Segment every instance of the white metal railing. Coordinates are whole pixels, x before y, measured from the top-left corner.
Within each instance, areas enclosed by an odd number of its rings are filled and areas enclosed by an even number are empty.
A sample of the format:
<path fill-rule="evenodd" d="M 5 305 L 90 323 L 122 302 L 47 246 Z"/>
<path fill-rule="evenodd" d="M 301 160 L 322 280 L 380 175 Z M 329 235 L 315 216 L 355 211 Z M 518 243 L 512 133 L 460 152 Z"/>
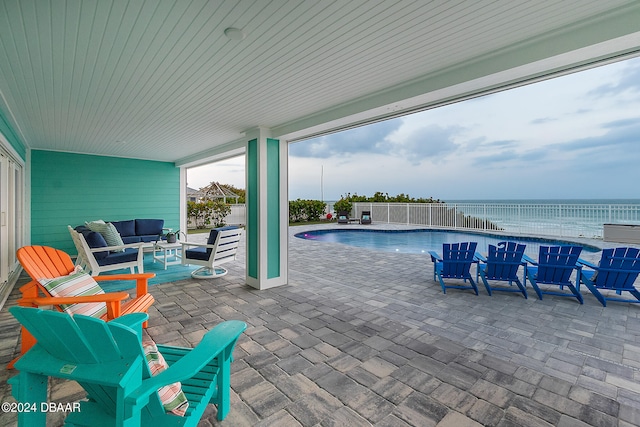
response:
<path fill-rule="evenodd" d="M 487 231 L 496 230 L 519 234 L 571 237 L 603 238 L 603 224 L 640 224 L 640 205 L 636 204 L 502 204 L 464 203 L 457 204 L 435 203 L 420 204 L 414 203 L 378 203 L 358 202 L 353 204 L 353 216 L 359 217 L 364 209 L 371 211 L 372 219 L 377 222 L 418 225 L 431 227 Z"/>
<path fill-rule="evenodd" d="M 488 231 L 497 230 L 517 234 L 570 237 L 603 238 L 603 224 L 633 224 L 640 225 L 640 204 L 533 204 L 433 203 L 422 204 L 414 203 L 382 203 L 354 202 L 352 216 L 360 217 L 363 210 L 371 211 L 373 221 L 387 223 L 418 225 L 430 227 L 454 229 L 468 229 L 480 231 Z M 225 223 L 231 225 L 246 225 L 246 211 L 245 204 L 232 204 L 230 213 L 225 219 Z M 190 218 L 188 226 L 196 226 Z"/>

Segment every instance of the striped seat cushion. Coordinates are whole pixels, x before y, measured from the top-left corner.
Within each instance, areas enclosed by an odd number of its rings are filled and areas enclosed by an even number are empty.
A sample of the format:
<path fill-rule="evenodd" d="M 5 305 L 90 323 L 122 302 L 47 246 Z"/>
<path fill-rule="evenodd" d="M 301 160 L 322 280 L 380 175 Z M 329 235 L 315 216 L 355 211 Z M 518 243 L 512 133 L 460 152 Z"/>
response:
<path fill-rule="evenodd" d="M 54 297 L 63 297 L 84 296 L 104 294 L 104 291 L 90 275 L 80 270 L 76 270 L 71 274 L 51 279 L 42 278 L 37 281 Z M 89 303 L 69 304 L 61 305 L 61 308 L 71 315 L 76 314 L 80 314 L 98 318 L 106 314 L 107 308 L 105 302 Z"/>
<path fill-rule="evenodd" d="M 158 389 L 158 395 L 166 411 L 179 416 L 184 416 L 188 408 L 189 403 L 184 393 L 180 382 L 176 382 L 162 387 Z M 146 341 L 142 343 L 145 355 L 151 374 L 155 375 L 167 369 L 168 365 L 164 358 L 153 341 Z"/>

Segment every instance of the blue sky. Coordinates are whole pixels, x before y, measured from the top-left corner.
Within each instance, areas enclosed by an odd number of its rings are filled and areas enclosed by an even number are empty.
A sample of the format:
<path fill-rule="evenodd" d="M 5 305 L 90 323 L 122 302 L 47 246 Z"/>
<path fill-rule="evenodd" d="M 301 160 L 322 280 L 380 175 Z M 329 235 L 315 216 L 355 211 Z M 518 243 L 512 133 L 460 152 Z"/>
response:
<path fill-rule="evenodd" d="M 586 71 L 411 115 L 292 144 L 289 150 L 289 198 L 337 200 L 345 193 L 371 195 L 377 191 L 392 195 L 403 193 L 416 197 L 432 197 L 444 200 L 475 199 L 553 199 L 640 198 L 640 57 Z M 244 188 L 244 158 L 236 158 L 188 171 L 189 187 L 199 188 L 214 180 Z"/>

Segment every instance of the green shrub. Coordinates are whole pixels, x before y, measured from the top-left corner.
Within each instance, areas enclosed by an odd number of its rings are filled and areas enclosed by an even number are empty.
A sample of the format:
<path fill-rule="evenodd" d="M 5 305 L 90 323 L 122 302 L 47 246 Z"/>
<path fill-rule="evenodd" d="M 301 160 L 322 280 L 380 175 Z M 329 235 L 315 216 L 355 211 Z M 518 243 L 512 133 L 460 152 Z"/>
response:
<path fill-rule="evenodd" d="M 304 211 L 306 216 L 307 221 L 318 221 L 323 214 L 324 216 L 326 205 L 324 202 L 316 200 L 306 200 L 305 203 L 305 207 Z"/>
<path fill-rule="evenodd" d="M 222 200 L 217 200 L 213 202 L 212 211 L 210 217 L 215 227 L 221 227 L 226 225 L 224 221 L 227 215 L 231 214 L 231 206 Z"/>
<path fill-rule="evenodd" d="M 300 222 L 304 220 L 303 212 L 304 208 L 303 205 L 303 201 L 299 199 L 293 201 L 289 201 L 289 222 Z"/>
<path fill-rule="evenodd" d="M 324 202 L 316 200 L 305 200 L 297 199 L 297 200 L 289 202 L 289 222 L 314 221 L 318 221 L 324 213 L 326 206 Z"/>
<path fill-rule="evenodd" d="M 389 203 L 443 203 L 438 199 L 433 199 L 432 197 L 426 198 L 414 198 L 407 194 L 401 193 L 395 196 L 391 196 L 387 193 L 383 193 L 378 191 L 372 197 L 360 196 L 356 194 L 352 195 L 348 192 L 346 196 L 341 196 L 340 201 L 357 202 Z"/>
<path fill-rule="evenodd" d="M 336 214 L 336 215 L 340 212 L 344 211 L 348 213 L 348 215 L 350 215 L 352 210 L 352 202 L 343 196 L 342 198 L 334 203 L 334 210 Z"/>
<path fill-rule="evenodd" d="M 187 201 L 187 215 L 191 218 L 195 219 L 196 228 L 206 228 L 212 224 L 215 227 L 225 226 L 224 218 L 231 213 L 231 207 L 222 200 L 206 200 L 208 201 L 199 202 Z"/>

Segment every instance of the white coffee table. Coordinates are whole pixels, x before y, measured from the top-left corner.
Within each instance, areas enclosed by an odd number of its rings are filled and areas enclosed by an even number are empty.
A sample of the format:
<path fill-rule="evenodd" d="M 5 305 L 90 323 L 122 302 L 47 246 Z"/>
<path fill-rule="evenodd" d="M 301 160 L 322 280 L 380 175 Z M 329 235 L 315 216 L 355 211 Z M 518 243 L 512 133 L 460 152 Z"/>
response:
<path fill-rule="evenodd" d="M 178 241 L 174 243 L 169 243 L 165 241 L 159 241 L 154 243 L 153 250 L 153 262 L 159 261 L 163 264 L 165 271 L 167 268 L 167 266 L 181 264 L 181 254 L 179 251 L 183 245 Z"/>

